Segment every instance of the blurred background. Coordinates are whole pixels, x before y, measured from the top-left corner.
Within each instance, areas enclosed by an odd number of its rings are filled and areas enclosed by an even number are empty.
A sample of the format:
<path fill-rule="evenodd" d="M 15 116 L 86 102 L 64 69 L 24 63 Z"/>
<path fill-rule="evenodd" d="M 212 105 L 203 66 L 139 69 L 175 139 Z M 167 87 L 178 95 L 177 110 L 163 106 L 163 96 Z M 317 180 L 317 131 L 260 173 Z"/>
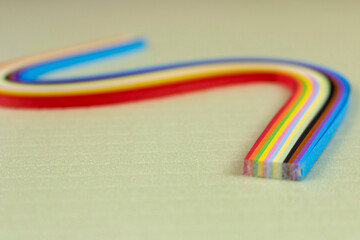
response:
<path fill-rule="evenodd" d="M 230 56 L 257 56 L 280 57 L 309 61 L 331 67 L 345 74 L 353 85 L 349 112 L 334 137 L 304 181 L 294 182 L 245 177 L 241 175 L 241 161 L 273 114 L 288 97 L 287 90 L 272 85 L 250 86 L 237 86 L 131 104 L 62 110 L 19 110 L 0 108 L 0 239 L 230 239 L 356 239 L 360 237 L 360 163 L 358 159 L 360 152 L 359 104 L 360 70 L 358 63 L 360 56 L 360 2 L 356 0 L 340 1 L 119 1 L 100 1 L 64 0 L 60 1 L 26 0 L 0 0 L 0 61 L 117 35 L 130 34 L 144 36 L 150 41 L 146 50 L 135 54 L 75 68 L 61 73 L 67 75 L 101 72 L 182 60 Z"/>

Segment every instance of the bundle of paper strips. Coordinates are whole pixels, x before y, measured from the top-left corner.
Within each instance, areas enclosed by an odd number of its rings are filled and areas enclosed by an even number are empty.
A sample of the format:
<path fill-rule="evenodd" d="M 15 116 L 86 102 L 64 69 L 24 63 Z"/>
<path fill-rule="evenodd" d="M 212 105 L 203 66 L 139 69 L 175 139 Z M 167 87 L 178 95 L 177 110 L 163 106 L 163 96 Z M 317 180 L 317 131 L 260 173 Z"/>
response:
<path fill-rule="evenodd" d="M 199 60 L 145 67 L 116 72 L 72 78 L 52 79 L 47 79 L 44 74 L 63 69 L 67 67 L 114 55 L 123 53 L 144 47 L 146 43 L 143 38 L 113 38 L 92 43 L 23 58 L 0 64 L 0 105 L 8 107 L 27 108 L 52 108 L 75 107 L 108 104 L 142 100 L 153 98 L 229 85 L 258 82 L 270 82 L 286 86 L 291 92 L 291 96 L 270 121 L 245 158 L 244 163 L 244 175 L 299 180 L 304 178 L 323 150 L 341 121 L 347 109 L 350 87 L 346 79 L 338 73 L 328 68 L 307 63 L 289 60 L 275 59 L 245 58 L 231 58 Z"/>

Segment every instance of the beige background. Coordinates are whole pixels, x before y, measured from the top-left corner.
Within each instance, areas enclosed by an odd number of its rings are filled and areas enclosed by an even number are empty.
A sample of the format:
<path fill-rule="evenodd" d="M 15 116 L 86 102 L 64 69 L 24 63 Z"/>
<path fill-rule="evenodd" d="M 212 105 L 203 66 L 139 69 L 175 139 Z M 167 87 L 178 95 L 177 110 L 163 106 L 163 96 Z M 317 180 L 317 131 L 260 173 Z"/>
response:
<path fill-rule="evenodd" d="M 101 64 L 69 71 L 64 75 L 104 71 L 178 60 L 223 56 L 275 56 L 306 60 L 330 66 L 344 73 L 351 81 L 353 89 L 350 109 L 343 123 L 314 167 L 303 182 L 295 182 L 245 177 L 240 174 L 241 161 L 265 125 L 289 94 L 282 88 L 270 85 L 232 87 L 150 101 L 129 104 L 90 108 L 44 111 L 0 109 L 0 239 L 257 239 L 360 239 L 360 151 L 359 104 L 358 89 L 360 85 L 360 31 L 360 1 L 270 1 L 266 3 L 257 1 L 76 1 L 72 0 L 52 1 L 1 1 L 0 3 L 0 61 L 74 44 L 125 33 L 141 34 L 148 37 L 150 44 L 147 51 Z"/>

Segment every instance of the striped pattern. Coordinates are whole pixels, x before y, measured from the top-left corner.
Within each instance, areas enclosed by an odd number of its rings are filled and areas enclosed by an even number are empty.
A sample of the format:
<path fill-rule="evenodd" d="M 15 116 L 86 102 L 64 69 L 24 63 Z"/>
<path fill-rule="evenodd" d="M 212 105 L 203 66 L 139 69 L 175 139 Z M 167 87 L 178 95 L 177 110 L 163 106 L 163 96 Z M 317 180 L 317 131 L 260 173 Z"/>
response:
<path fill-rule="evenodd" d="M 346 79 L 334 71 L 320 66 L 289 60 L 236 58 L 201 60 L 184 62 L 132 69 L 118 72 L 64 79 L 44 79 L 44 74 L 89 61 L 127 52 L 144 47 L 146 42 L 141 38 L 114 38 L 101 41 L 28 57 L 7 62 L 0 65 L 0 105 L 8 107 L 39 108 L 76 107 L 117 103 L 141 100 L 228 85 L 255 82 L 269 82 L 279 84 L 288 88 L 291 93 L 290 97 L 272 119 L 255 143 L 245 158 L 244 163 L 244 175 L 299 180 L 304 178 L 324 148 L 344 116 L 348 101 L 350 88 Z"/>

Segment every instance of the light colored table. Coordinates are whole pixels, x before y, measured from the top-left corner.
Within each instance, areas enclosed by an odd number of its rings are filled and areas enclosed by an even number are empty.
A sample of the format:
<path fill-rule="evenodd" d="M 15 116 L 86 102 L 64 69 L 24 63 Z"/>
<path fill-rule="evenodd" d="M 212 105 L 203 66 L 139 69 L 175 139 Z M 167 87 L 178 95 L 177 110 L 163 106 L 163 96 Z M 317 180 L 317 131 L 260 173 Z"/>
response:
<path fill-rule="evenodd" d="M 0 5 L 0 61 L 50 49 L 124 33 L 136 33 L 148 36 L 150 43 L 148 51 L 106 63 L 70 71 L 66 74 L 101 71 L 187 59 L 227 56 L 273 56 L 300 59 L 330 66 L 342 72 L 350 79 L 353 89 L 350 109 L 343 123 L 314 167 L 303 182 L 294 182 L 244 177 L 240 173 L 241 161 L 264 126 L 289 94 L 283 89 L 272 85 L 232 87 L 132 104 L 65 110 L 44 111 L 0 109 L 0 239 L 257 239 L 360 239 L 360 129 L 359 125 L 360 49 L 360 1 L 329 1 L 318 3 L 311 1 L 282 1 L 263 3 L 252 1 L 180 1 L 176 2 L 126 1 L 13 1 L 1 0 Z"/>

